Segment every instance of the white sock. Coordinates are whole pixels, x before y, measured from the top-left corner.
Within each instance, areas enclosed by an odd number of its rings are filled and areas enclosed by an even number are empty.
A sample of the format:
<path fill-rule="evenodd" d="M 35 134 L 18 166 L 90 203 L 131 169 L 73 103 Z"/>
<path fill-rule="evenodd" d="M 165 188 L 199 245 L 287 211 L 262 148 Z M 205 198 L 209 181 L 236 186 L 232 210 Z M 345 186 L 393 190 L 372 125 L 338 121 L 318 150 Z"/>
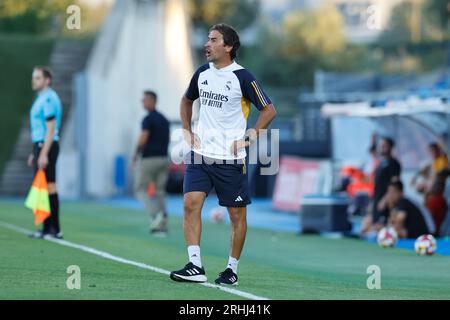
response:
<path fill-rule="evenodd" d="M 188 246 L 188 249 L 189 261 L 195 265 L 200 268 L 202 268 L 202 266 L 200 254 L 200 247 L 197 245 L 190 245 L 192 246 Z"/>
<path fill-rule="evenodd" d="M 231 268 L 234 273 L 237 274 L 238 260 L 230 256 L 229 255 L 229 259 L 228 263 L 227 268 Z"/>

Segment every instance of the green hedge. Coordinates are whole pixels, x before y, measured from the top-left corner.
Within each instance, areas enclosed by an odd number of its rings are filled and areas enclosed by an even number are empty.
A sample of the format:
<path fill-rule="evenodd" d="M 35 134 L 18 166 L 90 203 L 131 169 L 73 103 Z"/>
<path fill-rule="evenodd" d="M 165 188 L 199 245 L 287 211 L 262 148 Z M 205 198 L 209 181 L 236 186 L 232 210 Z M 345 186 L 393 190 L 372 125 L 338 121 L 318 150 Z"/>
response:
<path fill-rule="evenodd" d="M 28 113 L 35 94 L 31 89 L 31 75 L 33 66 L 38 65 L 44 65 L 48 64 L 54 40 L 48 37 L 34 35 L 14 34 L 4 34 L 0 33 L 0 173 L 2 173 L 6 162 L 10 157 L 15 145 L 21 125 L 24 121 L 28 121 Z"/>

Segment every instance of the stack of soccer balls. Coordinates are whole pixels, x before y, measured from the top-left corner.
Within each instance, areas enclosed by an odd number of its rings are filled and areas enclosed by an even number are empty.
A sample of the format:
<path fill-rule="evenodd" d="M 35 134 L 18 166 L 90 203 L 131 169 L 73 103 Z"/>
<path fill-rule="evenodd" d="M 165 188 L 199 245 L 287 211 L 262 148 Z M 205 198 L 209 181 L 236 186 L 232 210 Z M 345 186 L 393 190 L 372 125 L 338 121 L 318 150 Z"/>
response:
<path fill-rule="evenodd" d="M 380 246 L 386 248 L 391 247 L 395 247 L 397 243 L 398 237 L 396 230 L 392 227 L 385 227 L 380 230 L 377 235 L 377 241 Z"/>
<path fill-rule="evenodd" d="M 415 252 L 420 255 L 433 255 L 435 252 L 437 248 L 437 244 L 435 239 L 432 235 L 428 234 L 429 235 L 423 235 L 417 238 L 415 242 L 414 249 L 415 247 Z"/>

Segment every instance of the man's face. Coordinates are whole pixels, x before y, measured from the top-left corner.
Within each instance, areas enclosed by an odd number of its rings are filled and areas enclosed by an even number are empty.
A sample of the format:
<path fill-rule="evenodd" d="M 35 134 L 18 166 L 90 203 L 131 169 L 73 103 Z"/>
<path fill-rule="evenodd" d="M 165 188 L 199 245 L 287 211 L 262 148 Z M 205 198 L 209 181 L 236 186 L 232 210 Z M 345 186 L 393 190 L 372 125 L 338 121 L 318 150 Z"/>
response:
<path fill-rule="evenodd" d="M 382 156 L 386 156 L 391 154 L 391 147 L 389 143 L 385 140 L 381 140 L 380 149 L 380 153 Z"/>
<path fill-rule="evenodd" d="M 429 148 L 429 152 L 432 158 L 435 159 L 439 156 L 439 150 L 437 148 L 433 147 L 430 146 Z"/>
<path fill-rule="evenodd" d="M 223 60 L 226 55 L 230 53 L 232 49 L 232 46 L 226 46 L 224 43 L 223 36 L 220 32 L 216 30 L 211 30 L 208 36 L 208 41 L 204 44 L 205 50 L 205 54 L 208 62 L 218 62 Z"/>
<path fill-rule="evenodd" d="M 151 96 L 147 94 L 144 94 L 142 100 L 144 108 L 145 109 L 149 111 L 154 110 L 155 108 L 156 103 L 154 98 Z"/>
<path fill-rule="evenodd" d="M 44 77 L 43 71 L 39 69 L 34 69 L 33 73 L 32 74 L 32 89 L 35 91 L 39 91 L 45 88 L 50 85 L 50 81 L 49 79 Z"/>

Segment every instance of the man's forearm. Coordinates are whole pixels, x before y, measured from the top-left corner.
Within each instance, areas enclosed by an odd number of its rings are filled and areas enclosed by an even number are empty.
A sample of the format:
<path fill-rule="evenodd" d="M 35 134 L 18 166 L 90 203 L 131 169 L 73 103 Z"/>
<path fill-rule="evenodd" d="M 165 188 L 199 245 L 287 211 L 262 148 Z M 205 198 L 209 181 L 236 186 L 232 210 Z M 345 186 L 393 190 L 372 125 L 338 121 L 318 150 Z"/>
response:
<path fill-rule="evenodd" d="M 188 100 L 186 97 L 183 97 L 180 104 L 180 116 L 182 124 L 183 129 L 187 130 L 191 133 L 191 129 L 192 111 L 193 101 Z"/>
<path fill-rule="evenodd" d="M 261 111 L 254 128 L 255 132 L 258 137 L 260 133 L 260 130 L 267 129 L 270 124 L 276 116 L 276 111 L 273 105 L 269 104 L 263 111 Z"/>
<path fill-rule="evenodd" d="M 140 155 L 143 153 L 143 146 L 141 146 L 138 144 L 136 148 L 134 156 L 134 160 L 136 160 L 139 156 Z"/>
<path fill-rule="evenodd" d="M 43 146 L 40 153 L 47 156 L 53 142 L 54 133 L 54 129 L 55 128 L 51 127 L 47 130 Z"/>
<path fill-rule="evenodd" d="M 143 129 L 139 137 L 135 153 L 134 158 L 135 159 L 137 159 L 139 155 L 143 153 L 144 151 L 145 146 L 150 137 L 150 131 L 146 129 Z"/>

